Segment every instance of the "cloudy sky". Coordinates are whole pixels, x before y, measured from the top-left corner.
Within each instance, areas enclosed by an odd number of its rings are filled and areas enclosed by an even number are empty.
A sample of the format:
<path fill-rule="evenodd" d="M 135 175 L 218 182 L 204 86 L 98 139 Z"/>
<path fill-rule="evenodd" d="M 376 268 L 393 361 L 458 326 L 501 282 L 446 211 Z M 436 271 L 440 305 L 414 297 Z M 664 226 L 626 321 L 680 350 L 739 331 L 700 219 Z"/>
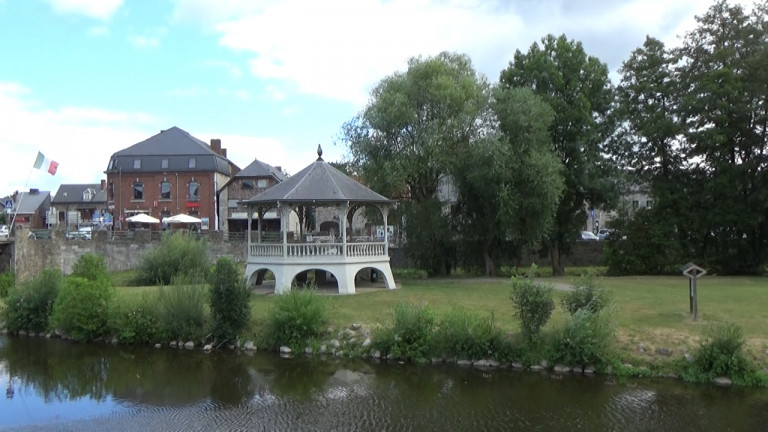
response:
<path fill-rule="evenodd" d="M 705 0 L 618 0 L 614 1 L 558 0 L 273 0 L 0 0 L 0 197 L 28 187 L 55 192 L 62 183 L 96 183 L 103 178 L 110 155 L 174 125 L 207 142 L 219 137 L 231 160 L 242 168 L 256 158 L 294 173 L 314 160 L 317 144 L 323 144 L 326 160 L 340 160 L 347 151 L 337 139 L 342 124 L 364 108 L 371 88 L 384 77 L 404 68 L 408 57 L 430 56 L 446 50 L 469 54 L 476 69 L 494 83 L 517 49 L 525 51 L 549 32 L 582 42 L 587 52 L 609 65 L 615 83 L 621 62 L 650 35 L 670 45 L 679 45 L 680 36 L 695 26 L 694 16 L 704 13 L 712 3 Z M 38 151 L 61 164 L 55 176 L 31 169 Z"/>

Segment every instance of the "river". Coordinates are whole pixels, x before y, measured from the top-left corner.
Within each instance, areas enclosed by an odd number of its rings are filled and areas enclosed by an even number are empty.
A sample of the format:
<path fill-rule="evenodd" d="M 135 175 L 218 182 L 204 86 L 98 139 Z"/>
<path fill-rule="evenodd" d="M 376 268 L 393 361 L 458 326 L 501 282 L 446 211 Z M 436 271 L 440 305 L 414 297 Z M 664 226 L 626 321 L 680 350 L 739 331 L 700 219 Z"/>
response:
<path fill-rule="evenodd" d="M 0 401 L 0 430 L 59 431 L 225 431 L 236 430 L 297 431 L 615 431 L 764 431 L 768 426 L 768 391 L 760 389 L 728 388 L 686 384 L 676 380 L 625 380 L 604 376 L 560 376 L 502 369 L 481 370 L 453 365 L 421 365 L 373 362 L 369 360 L 311 359 L 303 356 L 287 359 L 268 353 L 249 354 L 231 351 L 204 353 L 198 350 L 102 345 L 0 335 L 0 388 L 6 389 L 6 397 Z"/>

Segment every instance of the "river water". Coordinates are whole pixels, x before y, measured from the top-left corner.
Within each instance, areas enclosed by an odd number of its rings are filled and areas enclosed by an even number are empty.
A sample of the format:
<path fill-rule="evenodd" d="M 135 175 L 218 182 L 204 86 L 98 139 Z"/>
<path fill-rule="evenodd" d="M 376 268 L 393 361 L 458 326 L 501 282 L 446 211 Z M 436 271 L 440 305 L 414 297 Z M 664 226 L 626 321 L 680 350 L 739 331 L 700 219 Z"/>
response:
<path fill-rule="evenodd" d="M 617 380 L 610 377 L 559 376 L 501 369 L 481 370 L 453 365 L 405 365 L 358 360 L 284 358 L 263 352 L 251 355 L 234 351 L 203 353 L 198 350 L 77 344 L 65 341 L 0 336 L 0 389 L 6 389 L 6 397 L 0 400 L 0 430 L 59 431 L 218 431 L 241 430 L 289 431 L 580 431 L 768 431 L 768 394 L 767 390 L 690 385 L 674 380 Z"/>

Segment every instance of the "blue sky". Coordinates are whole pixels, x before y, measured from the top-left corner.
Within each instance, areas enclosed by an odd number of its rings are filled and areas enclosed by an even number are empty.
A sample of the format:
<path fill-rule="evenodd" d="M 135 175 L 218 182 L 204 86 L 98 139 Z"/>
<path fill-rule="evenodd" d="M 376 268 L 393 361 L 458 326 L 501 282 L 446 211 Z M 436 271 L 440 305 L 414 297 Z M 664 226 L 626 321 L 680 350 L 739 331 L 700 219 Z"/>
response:
<path fill-rule="evenodd" d="M 0 0 L 0 193 L 1 197 L 26 187 L 55 192 L 61 183 L 96 183 L 103 178 L 110 155 L 174 125 L 207 142 L 220 137 L 231 161 L 243 168 L 256 158 L 294 173 L 313 161 L 318 143 L 323 145 L 326 160 L 342 160 L 347 150 L 337 139 L 342 125 L 365 107 L 370 90 L 383 78 L 404 68 L 408 57 L 431 56 L 445 50 L 469 54 L 476 69 L 494 83 L 517 49 L 525 51 L 549 32 L 582 41 L 588 53 L 608 64 L 615 82 L 621 62 L 650 35 L 674 46 L 695 25 L 694 16 L 703 13 L 712 3 L 699 0 L 552 1 L 426 0 L 287 0 L 281 1 L 217 0 Z M 38 150 L 61 164 L 56 176 L 31 169 Z"/>

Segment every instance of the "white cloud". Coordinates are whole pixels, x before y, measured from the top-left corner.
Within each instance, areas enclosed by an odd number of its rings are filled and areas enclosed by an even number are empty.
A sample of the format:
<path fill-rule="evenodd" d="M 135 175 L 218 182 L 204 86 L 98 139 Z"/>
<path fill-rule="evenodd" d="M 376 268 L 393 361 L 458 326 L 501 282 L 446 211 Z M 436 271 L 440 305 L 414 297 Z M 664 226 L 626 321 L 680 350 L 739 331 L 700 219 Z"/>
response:
<path fill-rule="evenodd" d="M 146 130 L 159 130 L 155 119 L 143 113 L 120 112 L 90 107 L 67 106 L 54 109 L 41 109 L 38 102 L 30 97 L 33 93 L 19 84 L 0 82 L 0 118 L 4 119 L 5 126 L 0 137 L 0 152 L 3 156 L 3 173 L 0 185 L 0 197 L 25 188 L 37 188 L 55 193 L 61 183 L 98 183 L 104 176 L 103 172 L 111 155 L 115 152 L 145 139 L 150 135 Z M 38 150 L 60 164 L 57 174 L 53 176 L 32 168 Z"/>
<path fill-rule="evenodd" d="M 109 20 L 116 11 L 122 6 L 123 0 L 46 0 L 53 9 L 58 13 L 63 13 L 83 15 L 88 17 L 105 21 Z"/>
<path fill-rule="evenodd" d="M 550 33 L 582 41 L 588 53 L 597 56 L 614 72 L 634 49 L 641 46 L 647 34 L 676 46 L 679 37 L 695 25 L 692 15 L 703 13 L 710 5 L 699 0 L 636 0 L 616 2 L 596 2 L 588 0 L 556 0 L 536 2 L 461 0 L 295 0 L 259 2 L 228 0 L 214 3 L 201 0 L 175 0 L 174 19 L 192 22 L 220 33 L 220 45 L 251 55 L 248 65 L 252 76 L 284 83 L 283 89 L 361 104 L 366 101 L 370 90 L 379 80 L 405 67 L 408 57 L 430 56 L 446 50 L 469 54 L 478 71 L 494 82 L 513 57 L 515 50 L 527 51 L 531 45 Z"/>
<path fill-rule="evenodd" d="M 229 62 L 225 61 L 209 61 L 205 63 L 206 66 L 214 68 L 220 68 L 224 69 L 231 78 L 235 79 L 239 79 L 243 77 L 243 73 L 241 68 Z"/>

